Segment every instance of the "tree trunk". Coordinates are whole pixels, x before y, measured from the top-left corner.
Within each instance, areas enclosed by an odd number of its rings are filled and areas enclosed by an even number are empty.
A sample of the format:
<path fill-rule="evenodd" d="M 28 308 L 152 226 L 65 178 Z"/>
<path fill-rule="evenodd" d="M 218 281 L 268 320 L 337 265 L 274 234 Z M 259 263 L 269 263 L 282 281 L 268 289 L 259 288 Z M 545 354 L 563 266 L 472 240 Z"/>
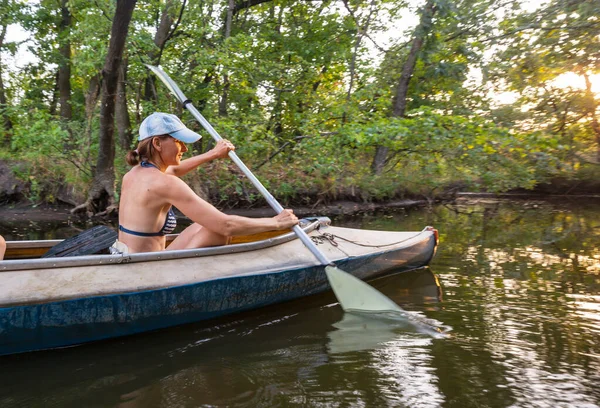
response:
<path fill-rule="evenodd" d="M 91 146 L 92 142 L 92 125 L 94 116 L 94 112 L 97 104 L 100 93 L 101 77 L 101 73 L 98 73 L 91 78 L 86 92 L 85 93 L 85 104 L 86 126 L 85 135 L 87 139 L 87 146 Z M 91 162 L 90 153 L 90 149 L 86 149 L 85 154 L 86 158 L 84 162 L 89 163 Z"/>
<path fill-rule="evenodd" d="M 85 93 L 85 110 L 86 118 L 90 121 L 93 117 L 94 111 L 97 103 L 100 92 L 101 80 L 101 73 L 98 73 L 91 78 L 88 87 L 87 91 Z"/>
<path fill-rule="evenodd" d="M 218 108 L 219 115 L 224 117 L 228 115 L 228 97 L 230 85 L 227 67 L 224 67 L 223 80 L 223 86 L 221 96 L 219 102 L 219 110 Z M 223 42 L 224 44 L 231 35 L 233 15 L 234 15 L 235 1 L 233 0 L 228 0 L 228 7 L 226 15 L 225 28 L 224 33 Z"/>
<path fill-rule="evenodd" d="M 586 97 L 588 100 L 587 106 L 588 108 L 588 114 L 591 120 L 591 128 L 594 134 L 595 140 L 597 145 L 596 158 L 596 162 L 600 164 L 600 124 L 597 117 L 596 113 L 599 104 L 595 97 L 594 93 L 592 91 L 592 84 L 590 80 L 589 76 L 587 72 L 582 72 L 584 77 L 586 85 Z"/>
<path fill-rule="evenodd" d="M 426 37 L 431 30 L 433 17 L 436 11 L 434 0 L 428 0 L 421 12 L 420 21 L 413 34 L 412 45 L 406 60 L 404 63 L 400 79 L 398 83 L 393 101 L 392 117 L 404 117 L 407 103 L 407 96 L 410 81 L 412 77 L 418 56 Z M 372 171 L 376 174 L 381 174 L 387 158 L 388 152 L 388 148 L 383 146 L 378 146 L 371 166 Z"/>
<path fill-rule="evenodd" d="M 210 84 L 213 79 L 213 74 L 210 72 L 205 75 L 205 76 L 200 87 L 202 89 L 207 88 Z M 197 109 L 201 112 L 204 110 L 208 102 L 208 98 L 204 96 L 204 98 L 198 100 L 197 105 Z M 191 73 L 192 69 L 190 69 Z"/>
<path fill-rule="evenodd" d="M 3 82 L 2 79 L 2 62 L 0 59 L 0 114 L 2 115 L 2 119 L 4 132 L 3 141 L 6 146 L 10 143 L 10 132 L 13 126 L 12 122 L 6 110 L 8 106 Z M 4 42 L 5 34 L 6 36 L 7 25 L 3 25 L 0 34 L 0 49 L 1 51 Z"/>
<path fill-rule="evenodd" d="M 91 78 L 88 87 L 87 91 L 85 93 L 85 112 L 87 120 L 93 117 L 94 112 L 99 96 L 100 92 L 101 80 L 101 73 L 98 73 Z"/>
<path fill-rule="evenodd" d="M 69 121 L 72 119 L 71 97 L 71 86 L 70 82 L 71 72 L 71 47 L 70 38 L 71 16 L 68 6 L 68 0 L 61 0 L 61 19 L 59 32 L 61 61 L 59 65 L 58 78 L 59 99 L 60 107 L 60 116 L 62 120 Z"/>
<path fill-rule="evenodd" d="M 346 101 L 349 102 L 351 98 L 356 72 L 356 62 L 358 55 L 359 48 L 362 42 L 363 37 L 366 35 L 372 17 L 376 9 L 376 5 L 374 1 L 371 1 L 369 14 L 362 25 L 349 4 L 348 0 L 343 0 L 343 3 L 353 19 L 357 27 L 357 31 L 352 54 L 349 67 L 349 77 L 350 81 L 346 97 Z M 346 113 L 344 112 L 344 118 Z"/>
<path fill-rule="evenodd" d="M 114 189 L 115 180 L 114 167 L 115 148 L 114 137 L 114 128 L 115 110 L 119 72 L 128 32 L 129 25 L 136 0 L 117 0 L 115 15 L 112 23 L 111 34 L 108 51 L 102 73 L 102 89 L 100 119 L 99 152 L 93 181 L 86 202 L 76 207 L 72 212 L 78 212 L 87 210 L 88 214 L 99 213 L 109 213 L 116 209 Z"/>
<path fill-rule="evenodd" d="M 170 0 L 166 2 L 163 11 L 162 9 L 160 20 L 155 34 L 154 41 L 156 48 L 152 50 L 148 53 L 148 58 L 154 66 L 159 64 L 161 55 L 165 45 L 170 36 L 170 31 L 174 20 L 171 15 L 171 9 L 174 3 Z M 149 74 L 145 80 L 144 100 L 158 102 L 158 97 L 156 91 L 155 75 Z M 185 7 L 185 4 L 181 7 Z"/>
<path fill-rule="evenodd" d="M 595 114 L 593 114 L 592 117 L 592 121 L 591 126 L 595 136 L 596 144 L 597 142 L 596 162 L 600 164 L 600 124 Z"/>
<path fill-rule="evenodd" d="M 53 116 L 57 113 L 56 112 L 58 101 L 57 94 L 58 96 L 58 91 L 59 73 L 57 69 L 55 76 L 54 87 L 52 91 L 52 95 L 49 106 L 49 113 L 52 117 Z"/>
<path fill-rule="evenodd" d="M 119 68 L 119 76 L 117 88 L 116 108 L 115 115 L 116 120 L 119 144 L 123 150 L 127 150 L 131 148 L 132 141 L 133 139 L 131 129 L 131 123 L 128 110 L 126 93 L 128 61 L 125 57 Z"/>

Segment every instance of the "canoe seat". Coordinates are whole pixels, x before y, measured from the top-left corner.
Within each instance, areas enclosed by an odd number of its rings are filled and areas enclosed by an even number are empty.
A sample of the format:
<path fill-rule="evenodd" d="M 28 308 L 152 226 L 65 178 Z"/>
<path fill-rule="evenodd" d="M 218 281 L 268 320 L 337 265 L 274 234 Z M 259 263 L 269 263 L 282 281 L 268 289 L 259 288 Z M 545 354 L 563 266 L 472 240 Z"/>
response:
<path fill-rule="evenodd" d="M 118 236 L 118 233 L 109 227 L 103 225 L 99 225 L 84 231 L 72 237 L 62 241 L 48 250 L 41 258 L 78 256 L 108 253 L 108 248 L 114 243 Z"/>

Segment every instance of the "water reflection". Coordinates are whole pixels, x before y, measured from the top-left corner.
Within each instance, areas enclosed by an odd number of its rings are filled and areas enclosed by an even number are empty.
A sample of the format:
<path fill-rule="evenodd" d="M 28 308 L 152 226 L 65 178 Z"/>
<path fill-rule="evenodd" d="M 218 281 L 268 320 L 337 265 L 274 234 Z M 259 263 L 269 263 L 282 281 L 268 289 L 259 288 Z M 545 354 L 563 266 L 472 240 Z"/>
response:
<path fill-rule="evenodd" d="M 25 240 L 38 240 L 63 239 L 71 237 L 98 224 L 99 221 L 93 222 L 66 214 L 62 213 L 58 214 L 51 212 L 47 214 L 43 213 L 32 213 L 14 214 L 8 215 L 3 212 L 0 215 L 0 235 L 4 236 L 6 240 L 12 241 Z M 109 224 L 113 228 L 116 226 Z"/>
<path fill-rule="evenodd" d="M 340 321 L 333 324 L 335 330 L 328 333 L 329 342 L 327 347 L 331 355 L 353 351 L 358 351 L 376 348 L 402 334 L 411 333 L 425 335 L 434 338 L 444 338 L 449 328 L 442 328 L 442 324 L 412 312 L 380 313 L 370 313 L 346 312 Z"/>
<path fill-rule="evenodd" d="M 445 399 L 438 386 L 438 379 L 431 352 L 433 342 L 446 337 L 440 329 L 449 330 L 439 322 L 425 317 L 422 313 L 413 310 L 393 313 L 344 313 L 342 319 L 332 325 L 336 329 L 329 332 L 327 346 L 331 362 L 351 369 L 368 361 L 368 367 L 373 371 L 368 375 L 373 376 L 373 387 L 378 390 L 376 399 L 363 399 L 359 401 L 382 406 L 435 407 L 440 406 Z M 402 304 L 407 304 L 410 299 L 412 304 L 431 305 L 441 301 L 441 290 L 437 278 L 428 268 L 418 273 L 400 274 L 391 279 L 385 278 L 371 283 L 386 295 L 394 300 L 403 299 Z"/>
<path fill-rule="evenodd" d="M 431 352 L 434 340 L 430 337 L 417 336 L 405 333 L 383 347 L 375 350 L 373 365 L 379 373 L 380 383 L 378 388 L 387 399 L 385 406 L 426 407 L 439 407 L 446 399 L 439 385 L 439 374 L 435 364 L 434 357 Z"/>
<path fill-rule="evenodd" d="M 441 234 L 441 245 L 432 265 L 444 289 L 443 308 L 431 308 L 427 315 L 454 327 L 452 338 L 432 346 L 441 392 L 449 398 L 444 405 L 465 406 L 517 406 L 521 407 L 600 406 L 600 357 L 599 327 L 600 315 L 600 207 L 597 202 L 566 206 L 555 203 L 516 203 L 492 201 L 483 201 L 473 205 L 438 206 L 427 212 L 416 212 L 408 217 L 375 218 L 370 215 L 355 218 L 354 223 L 366 228 L 376 225 L 382 229 L 401 228 L 429 224 L 437 227 Z"/>

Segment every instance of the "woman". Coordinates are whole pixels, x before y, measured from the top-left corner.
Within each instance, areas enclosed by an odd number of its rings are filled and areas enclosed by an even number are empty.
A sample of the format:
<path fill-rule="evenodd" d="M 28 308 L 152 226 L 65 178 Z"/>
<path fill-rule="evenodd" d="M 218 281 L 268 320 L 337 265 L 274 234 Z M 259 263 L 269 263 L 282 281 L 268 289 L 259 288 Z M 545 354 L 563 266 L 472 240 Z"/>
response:
<path fill-rule="evenodd" d="M 127 245 L 129 253 L 163 251 L 166 245 L 165 234 L 171 233 L 175 228 L 176 220 L 172 210 L 173 205 L 195 222 L 179 235 L 169 246 L 169 250 L 214 246 L 227 244 L 230 236 L 250 234 L 273 230 L 287 229 L 297 224 L 298 220 L 291 210 L 285 210 L 273 218 L 250 218 L 224 214 L 201 198 L 184 182 L 178 178 L 201 164 L 219 158 L 226 157 L 228 152 L 236 148 L 227 140 L 219 141 L 215 148 L 204 154 L 182 161 L 182 154 L 188 151 L 186 144 L 196 142 L 201 136 L 190 130 L 174 115 L 156 112 L 143 121 L 140 127 L 137 149 L 129 152 L 126 159 L 129 164 L 134 166 L 123 178 L 121 190 L 119 216 L 119 241 Z"/>

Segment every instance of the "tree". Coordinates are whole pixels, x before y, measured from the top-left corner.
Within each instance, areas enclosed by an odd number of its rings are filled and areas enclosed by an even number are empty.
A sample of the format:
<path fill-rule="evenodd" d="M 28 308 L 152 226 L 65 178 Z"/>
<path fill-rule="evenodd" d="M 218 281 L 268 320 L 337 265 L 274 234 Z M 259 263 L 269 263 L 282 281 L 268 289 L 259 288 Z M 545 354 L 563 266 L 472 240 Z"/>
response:
<path fill-rule="evenodd" d="M 58 33 L 61 57 L 59 65 L 57 81 L 59 93 L 60 111 L 60 116 L 64 121 L 68 121 L 72 119 L 71 97 L 71 49 L 70 32 L 72 16 L 68 7 L 68 0 L 61 0 L 61 18 L 59 26 L 59 33 Z"/>
<path fill-rule="evenodd" d="M 424 43 L 425 39 L 431 30 L 433 21 L 433 17 L 437 9 L 434 0 L 428 0 L 420 12 L 420 22 L 414 31 L 410 50 L 404 62 L 401 75 L 397 85 L 393 100 L 393 106 L 391 114 L 392 117 L 403 117 L 406 111 L 407 99 L 409 84 L 413 74 L 419 53 Z M 378 146 L 371 166 L 374 174 L 380 174 L 383 169 L 388 153 L 388 148 L 382 146 Z"/>
<path fill-rule="evenodd" d="M 119 72 L 117 90 L 116 106 L 115 117 L 116 121 L 119 145 L 124 150 L 130 149 L 133 138 L 131 130 L 131 124 L 127 101 L 127 79 L 128 59 L 124 57 L 119 68 Z"/>
<path fill-rule="evenodd" d="M 3 125 L 4 135 L 3 140 L 6 144 L 9 140 L 9 133 L 13 126 L 10 118 L 6 110 L 8 107 L 5 89 L 3 79 L 2 80 L 3 66 L 1 57 L 0 53 L 0 110 L 2 117 L 3 121 Z M 7 25 L 5 22 L 0 28 L 0 51 L 2 50 L 4 43 L 6 33 Z"/>
<path fill-rule="evenodd" d="M 0 10 L 1 14 L 0 21 L 0 114 L 2 118 L 2 127 L 3 133 L 2 142 L 7 145 L 10 140 L 10 133 L 13 127 L 12 121 L 8 112 L 9 105 L 5 86 L 3 76 L 5 72 L 4 67 L 4 63 L 2 59 L 2 52 L 8 50 L 14 53 L 15 49 L 15 43 L 7 43 L 6 36 L 8 26 L 15 23 L 21 16 L 23 6 L 10 0 L 0 0 Z"/>
<path fill-rule="evenodd" d="M 597 98 L 592 91 L 592 84 L 588 72 L 584 71 L 583 70 L 582 75 L 584 77 L 586 86 L 585 93 L 585 110 L 586 110 L 590 120 L 590 127 L 597 145 L 596 160 L 597 163 L 600 163 L 600 124 L 598 120 L 598 110 L 600 103 Z"/>
<path fill-rule="evenodd" d="M 597 117 L 600 103 L 598 96 L 591 91 L 590 75 L 600 74 L 600 45 L 597 39 L 600 35 L 600 22 L 597 17 L 600 12 L 600 3 L 586 0 L 553 0 L 534 12 L 521 14 L 504 22 L 500 49 L 495 63 L 490 66 L 494 77 L 507 82 L 512 90 L 519 92 L 521 97 L 517 104 L 528 106 L 530 114 L 528 120 L 522 122 L 520 126 L 537 126 L 546 129 L 559 143 L 569 146 L 569 160 L 578 157 L 584 161 L 589 161 L 584 157 L 595 157 L 595 162 L 600 163 L 600 128 Z M 585 81 L 585 88 L 564 88 L 557 81 L 568 72 L 580 75 Z M 594 143 L 596 149 L 590 150 Z"/>
<path fill-rule="evenodd" d="M 100 120 L 99 152 L 93 181 L 86 202 L 71 210 L 77 212 L 85 210 L 97 213 L 110 212 L 116 209 L 118 205 L 115 201 L 115 176 L 114 169 L 115 149 L 114 136 L 115 108 L 120 68 L 130 23 L 136 0 L 118 0 L 113 20 L 108 51 L 102 73 L 102 88 Z"/>
<path fill-rule="evenodd" d="M 228 116 L 228 94 L 230 86 L 229 75 L 226 67 L 223 72 L 222 81 L 222 92 L 220 97 L 219 106 L 219 116 Z M 233 17 L 235 5 L 235 0 L 228 0 L 228 4 L 226 13 L 223 38 L 223 43 L 226 44 L 231 35 L 233 21 Z"/>
<path fill-rule="evenodd" d="M 413 189 L 427 194 L 450 180 L 466 180 L 470 185 L 496 189 L 535 185 L 540 159 L 552 165 L 555 154 L 561 153 L 563 169 L 579 160 L 590 160 L 599 142 L 598 97 L 591 90 L 597 52 L 592 38 L 597 38 L 596 5 L 582 0 L 551 2 L 539 16 L 512 8 L 513 0 L 423 0 L 419 5 L 403 0 L 345 0 L 341 3 L 258 0 L 240 0 L 189 2 L 182 0 L 152 0 L 138 3 L 131 17 L 126 42 L 121 31 L 121 54 L 116 53 L 115 23 L 123 4 L 108 0 L 39 0 L 20 22 L 32 35 L 28 44 L 39 60 L 6 72 L 6 61 L 13 45 L 2 43 L 0 97 L 0 115 L 13 120 L 11 155 L 26 153 L 41 180 L 43 171 L 35 162 L 35 154 L 49 158 L 63 178 L 83 192 L 89 185 L 89 195 L 76 198 L 90 214 L 116 207 L 115 176 L 127 168 L 115 154 L 116 141 L 123 150 L 132 147 L 131 129 L 151 110 L 173 111 L 194 126 L 181 106 L 148 73 L 144 62 L 159 63 L 173 74 L 195 106 L 226 136 L 240 145 L 240 153 L 262 165 L 261 172 L 278 172 L 274 180 L 294 177 L 298 187 L 304 181 L 312 191 L 336 192 L 342 184 L 357 181 L 368 197 L 391 197 L 414 176 Z M 528 112 L 521 110 L 522 105 L 493 111 L 484 88 L 489 77 L 503 80 L 522 93 L 522 104 L 530 104 Z M 485 52 L 494 47 L 504 47 L 502 66 L 487 69 L 477 89 L 468 81 L 469 71 L 483 66 Z M 551 80 L 567 70 L 587 76 L 588 89 L 570 92 L 552 86 Z M 222 184 L 248 195 L 239 181 L 206 180 L 198 176 L 215 193 Z M 417 26 L 400 32 L 403 15 L 416 13 Z M 205 144 L 191 147 L 201 152 L 211 138 L 205 138 Z M 12 24 L 4 13 L 0 23 Z M 284 168 L 295 169 L 286 177 Z M 42 128 L 45 137 L 35 138 Z M 10 4 L 23 0 L 0 0 Z M 295 194 L 292 187 L 283 194 Z"/>
<path fill-rule="evenodd" d="M 183 16 L 186 5 L 186 0 L 183 1 L 178 11 L 173 0 L 167 0 L 158 14 L 160 16 L 157 20 L 155 34 L 153 40 L 153 46 L 149 51 L 147 57 L 149 62 L 154 65 L 160 64 L 161 57 L 168 41 L 172 38 L 180 23 Z M 156 86 L 155 77 L 149 73 L 145 80 L 145 100 L 157 102 Z M 176 21 L 174 17 L 176 11 L 178 16 Z"/>

